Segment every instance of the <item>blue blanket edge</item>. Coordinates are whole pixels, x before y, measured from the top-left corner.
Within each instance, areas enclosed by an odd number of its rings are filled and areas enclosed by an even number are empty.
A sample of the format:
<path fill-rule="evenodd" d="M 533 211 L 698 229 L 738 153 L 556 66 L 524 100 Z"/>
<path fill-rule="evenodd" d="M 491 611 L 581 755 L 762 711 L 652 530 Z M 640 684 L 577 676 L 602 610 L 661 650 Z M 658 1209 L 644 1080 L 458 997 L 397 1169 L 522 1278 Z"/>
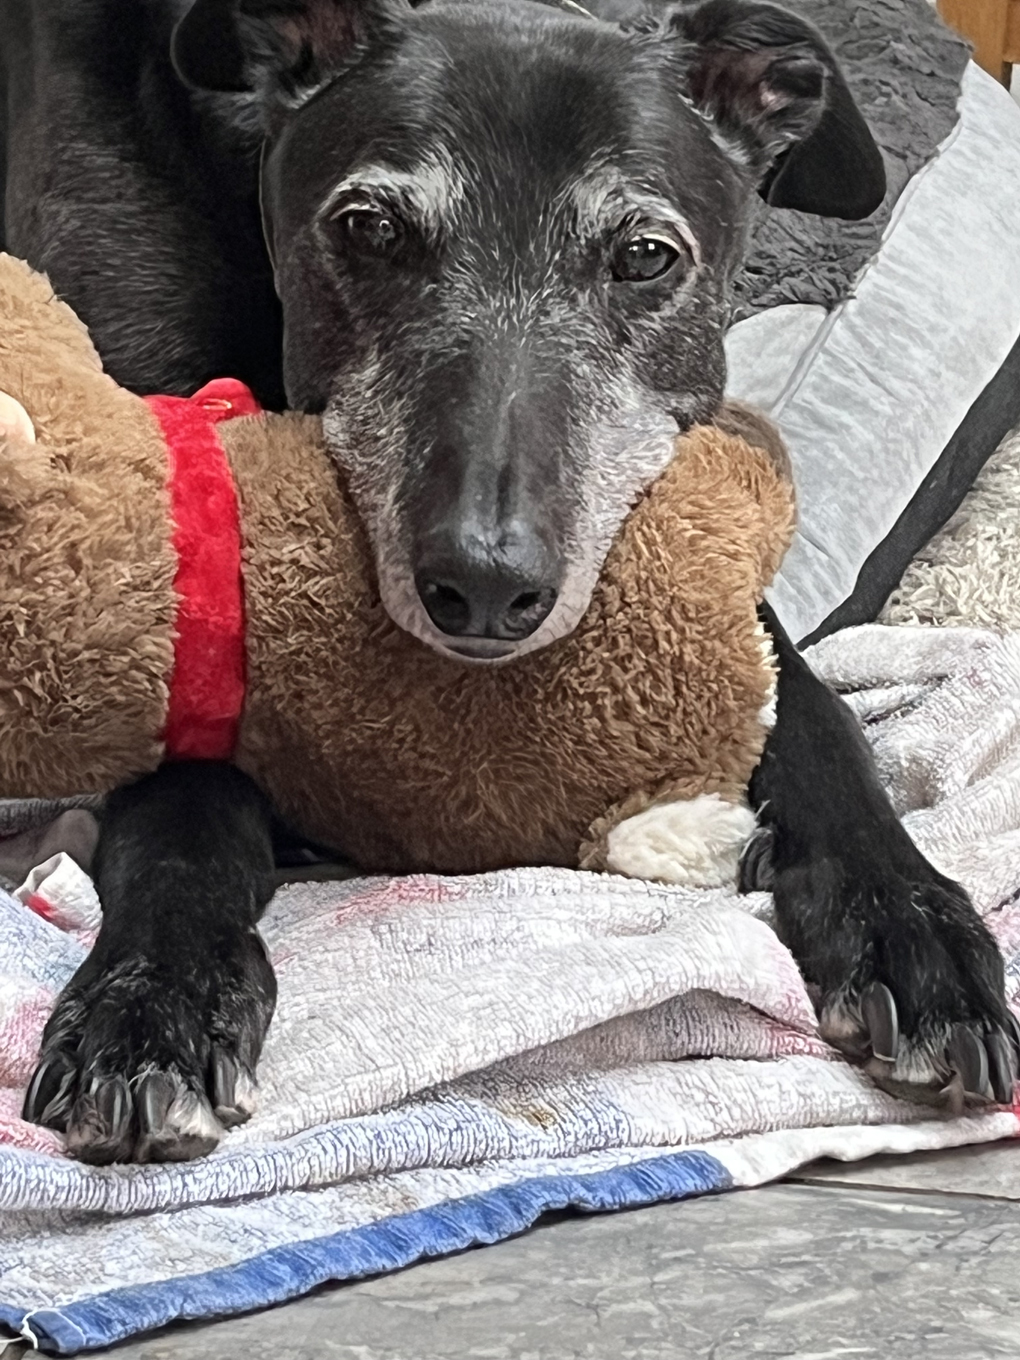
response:
<path fill-rule="evenodd" d="M 436 1257 L 510 1237 L 533 1225 L 544 1212 L 569 1208 L 598 1213 L 733 1189 L 733 1178 L 722 1163 L 705 1152 L 674 1153 L 631 1165 L 583 1175 L 548 1175 L 525 1180 L 320 1238 L 278 1247 L 236 1265 L 151 1284 L 121 1288 L 56 1308 L 27 1310 L 0 1303 L 0 1321 L 50 1354 L 69 1355 L 102 1347 L 177 1320 L 204 1319 L 252 1311 L 299 1296 L 328 1281 L 341 1281 L 393 1271 L 426 1257 Z"/>

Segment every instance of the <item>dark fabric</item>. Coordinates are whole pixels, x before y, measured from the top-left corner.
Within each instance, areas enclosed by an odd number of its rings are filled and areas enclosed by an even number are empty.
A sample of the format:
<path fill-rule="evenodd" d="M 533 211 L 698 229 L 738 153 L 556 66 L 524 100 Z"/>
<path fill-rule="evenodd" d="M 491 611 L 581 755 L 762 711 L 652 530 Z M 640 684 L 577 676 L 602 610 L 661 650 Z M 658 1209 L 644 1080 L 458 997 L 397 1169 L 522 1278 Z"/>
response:
<path fill-rule="evenodd" d="M 979 472 L 1006 434 L 1020 421 L 1020 342 L 1019 338 L 998 371 L 975 401 L 959 427 L 885 539 L 873 551 L 862 567 L 852 594 L 829 615 L 827 619 L 798 645 L 807 646 L 842 628 L 874 620 L 897 585 L 911 560 L 958 508 Z"/>
<path fill-rule="evenodd" d="M 876 251 L 893 209 L 908 180 L 925 164 L 956 124 L 960 82 L 970 52 L 965 42 L 945 26 L 926 0 L 782 0 L 783 6 L 798 13 L 820 28 L 840 62 L 849 86 L 882 151 L 889 185 L 883 204 L 873 215 L 859 222 L 820 218 L 789 209 L 757 208 L 748 261 L 735 283 L 733 321 L 783 303 L 816 303 L 831 308 L 850 295 L 857 275 Z"/>
<path fill-rule="evenodd" d="M 52 822 L 0 839 L 0 887 L 13 891 L 24 881 L 32 869 L 58 853 L 66 852 L 88 873 L 99 836 L 99 824 L 95 814 L 83 808 L 62 811 Z"/>

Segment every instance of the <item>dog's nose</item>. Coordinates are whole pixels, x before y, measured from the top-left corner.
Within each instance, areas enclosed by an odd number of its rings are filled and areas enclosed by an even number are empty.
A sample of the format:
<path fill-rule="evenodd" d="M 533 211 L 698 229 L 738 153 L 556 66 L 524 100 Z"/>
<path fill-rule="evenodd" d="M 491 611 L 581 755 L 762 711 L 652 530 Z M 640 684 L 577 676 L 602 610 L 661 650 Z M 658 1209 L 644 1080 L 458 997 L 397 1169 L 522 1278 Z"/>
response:
<path fill-rule="evenodd" d="M 442 633 L 453 636 L 518 641 L 531 636 L 548 616 L 556 603 L 558 589 L 544 572 L 527 571 L 509 562 L 474 559 L 459 555 L 422 564 L 415 577 L 418 593 L 431 620 Z"/>

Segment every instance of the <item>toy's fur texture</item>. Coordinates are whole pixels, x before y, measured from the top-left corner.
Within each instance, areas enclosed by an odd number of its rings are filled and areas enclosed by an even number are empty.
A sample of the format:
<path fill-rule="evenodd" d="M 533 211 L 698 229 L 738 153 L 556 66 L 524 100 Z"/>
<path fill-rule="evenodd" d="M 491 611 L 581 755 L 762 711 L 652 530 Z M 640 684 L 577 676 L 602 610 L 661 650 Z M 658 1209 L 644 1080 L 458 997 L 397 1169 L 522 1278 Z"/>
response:
<path fill-rule="evenodd" d="M 158 763 L 173 654 L 175 556 L 169 539 L 166 447 L 146 404 L 107 378 L 85 330 L 71 310 L 55 299 L 45 279 L 8 256 L 0 257 L 0 387 L 29 411 L 38 441 L 0 440 L 0 794 L 8 797 L 102 791 Z"/>
<path fill-rule="evenodd" d="M 761 753 L 772 677 L 755 610 L 793 531 L 793 498 L 781 449 L 763 421 L 731 411 L 719 423 L 680 438 L 674 463 L 633 510 L 608 558 L 588 612 L 572 636 L 503 667 L 471 667 L 438 656 L 395 626 L 381 607 L 364 530 L 324 448 L 318 419 L 293 416 L 236 419 L 218 427 L 237 482 L 242 519 L 248 677 L 236 762 L 254 776 L 292 826 L 372 869 L 469 871 L 528 862 L 606 867 L 610 828 L 653 804 L 714 794 L 738 803 Z M 169 536 L 165 446 L 149 408 L 104 377 L 84 330 L 39 277 L 7 257 L 0 260 L 0 388 L 25 404 L 40 442 L 0 445 L 0 796 L 45 795 L 105 789 L 158 764 L 172 658 L 174 556 Z"/>
<path fill-rule="evenodd" d="M 686 799 L 708 791 L 741 797 L 763 746 L 762 712 L 772 677 L 763 659 L 754 606 L 777 564 L 791 527 L 791 496 L 766 453 L 711 428 L 680 441 L 676 461 L 634 511 L 608 558 L 589 611 L 571 637 L 503 667 L 470 667 L 432 653 L 389 621 L 374 587 L 368 545 L 354 510 L 323 459 L 308 458 L 310 428 L 235 421 L 222 431 L 241 490 L 245 534 L 251 695 L 242 724 L 238 763 L 269 791 L 286 817 L 328 844 L 343 830 L 342 848 L 365 868 L 470 871 L 521 863 L 573 864 L 591 823 L 631 796 Z"/>

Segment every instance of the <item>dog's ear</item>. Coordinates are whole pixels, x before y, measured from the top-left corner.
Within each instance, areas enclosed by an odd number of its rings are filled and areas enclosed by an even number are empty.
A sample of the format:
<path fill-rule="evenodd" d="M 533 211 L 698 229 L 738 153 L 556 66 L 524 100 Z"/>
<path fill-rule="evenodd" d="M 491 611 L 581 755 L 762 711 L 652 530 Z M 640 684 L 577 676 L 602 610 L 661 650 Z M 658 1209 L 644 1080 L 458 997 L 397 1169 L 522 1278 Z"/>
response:
<path fill-rule="evenodd" d="M 172 42 L 172 60 L 180 77 L 194 88 L 224 92 L 259 91 L 286 95 L 313 88 L 354 59 L 365 48 L 397 33 L 401 13 L 408 8 L 405 0 L 196 0 L 175 27 Z"/>
<path fill-rule="evenodd" d="M 690 98 L 747 160 L 762 171 L 759 191 L 770 205 L 854 220 L 867 216 L 883 201 L 886 185 L 882 156 L 824 39 L 810 23 L 774 5 L 738 0 L 711 0 L 672 12 L 671 25 L 685 41 L 685 60 Z"/>

